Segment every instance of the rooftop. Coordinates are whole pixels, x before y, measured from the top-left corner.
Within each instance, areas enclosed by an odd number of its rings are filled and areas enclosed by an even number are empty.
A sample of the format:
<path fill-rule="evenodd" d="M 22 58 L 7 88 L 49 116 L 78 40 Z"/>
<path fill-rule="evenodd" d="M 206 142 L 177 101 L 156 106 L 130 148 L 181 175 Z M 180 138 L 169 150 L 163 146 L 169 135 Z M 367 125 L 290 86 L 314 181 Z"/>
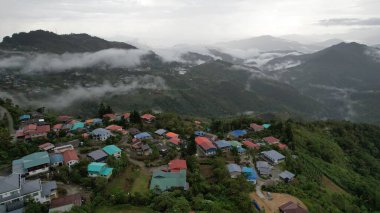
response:
<path fill-rule="evenodd" d="M 103 147 L 103 151 L 107 153 L 109 155 L 114 155 L 116 153 L 121 152 L 121 149 L 114 145 L 110 145 Z"/>

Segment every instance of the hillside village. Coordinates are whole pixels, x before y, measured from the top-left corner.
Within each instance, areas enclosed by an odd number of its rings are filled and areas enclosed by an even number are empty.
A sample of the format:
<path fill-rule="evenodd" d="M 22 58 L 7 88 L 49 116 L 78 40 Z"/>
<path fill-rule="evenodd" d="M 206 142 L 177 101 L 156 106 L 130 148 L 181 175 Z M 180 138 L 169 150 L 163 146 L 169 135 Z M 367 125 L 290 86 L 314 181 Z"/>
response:
<path fill-rule="evenodd" d="M 270 193 L 264 193 L 261 189 L 262 185 L 293 181 L 297 175 L 281 168 L 284 163 L 287 145 L 277 138 L 270 134 L 271 123 L 252 123 L 245 129 L 232 130 L 221 137 L 211 132 L 207 125 L 197 120 L 189 121 L 193 130 L 193 135 L 182 135 L 160 125 L 160 116 L 148 113 L 141 115 L 135 111 L 131 113 L 103 113 L 101 117 L 81 119 L 68 115 L 62 115 L 46 118 L 44 112 L 32 112 L 19 116 L 19 127 L 15 134 L 16 143 L 27 143 L 32 142 L 38 144 L 39 151 L 13 160 L 10 173 L 1 177 L 1 212 L 15 212 L 23 208 L 24 201 L 31 200 L 43 204 L 48 204 L 50 212 L 61 212 L 70 211 L 72 207 L 82 205 L 89 197 L 89 191 L 80 188 L 73 194 L 61 193 L 65 189 L 60 189 L 57 182 L 65 182 L 60 176 L 63 168 L 67 168 L 68 176 L 79 165 L 86 168 L 86 174 L 82 171 L 79 178 L 104 178 L 109 183 L 123 174 L 119 172 L 130 163 L 134 164 L 149 172 L 148 188 L 156 193 L 175 189 L 188 190 L 192 187 L 187 180 L 187 161 L 181 158 L 181 152 L 189 151 L 195 145 L 195 155 L 201 162 L 216 156 L 225 156 L 225 168 L 231 178 L 235 179 L 241 176 L 255 189 L 259 199 L 272 199 Z M 291 201 L 280 204 L 274 211 L 288 212 L 288 209 L 298 209 L 297 212 L 308 212 L 300 204 Z M 252 198 L 252 206 L 259 211 L 265 208 Z M 212 172 L 205 167 L 202 172 L 207 173 Z M 259 138 L 250 136 L 258 134 L 264 136 Z M 70 187 L 61 184 L 62 188 Z M 69 186 L 71 181 L 66 181 Z"/>

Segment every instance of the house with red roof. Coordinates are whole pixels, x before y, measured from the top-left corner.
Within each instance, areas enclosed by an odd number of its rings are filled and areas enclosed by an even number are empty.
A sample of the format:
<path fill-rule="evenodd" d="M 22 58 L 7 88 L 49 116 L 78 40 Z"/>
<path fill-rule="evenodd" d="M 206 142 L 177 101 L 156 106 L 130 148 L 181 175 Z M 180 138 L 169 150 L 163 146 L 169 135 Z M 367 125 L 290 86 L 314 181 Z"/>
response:
<path fill-rule="evenodd" d="M 178 172 L 182 170 L 187 170 L 187 167 L 186 160 L 176 159 L 175 160 L 171 160 L 168 164 L 169 171 L 172 172 Z"/>
<path fill-rule="evenodd" d="M 265 128 L 261 125 L 255 124 L 257 123 L 251 123 L 250 126 L 250 128 L 256 132 L 259 132 L 264 130 Z"/>
<path fill-rule="evenodd" d="M 30 131 L 25 135 L 29 135 L 31 139 L 36 138 L 47 137 L 48 132 L 50 132 L 50 125 L 43 125 L 41 126 L 36 126 L 36 129 L 34 131 Z"/>
<path fill-rule="evenodd" d="M 70 167 L 71 166 L 79 162 L 79 158 L 76 151 L 74 150 L 76 149 L 70 149 L 72 150 L 67 150 L 62 153 L 64 159 L 64 163 Z"/>
<path fill-rule="evenodd" d="M 122 126 L 114 125 L 110 125 L 106 127 L 106 129 L 112 131 L 116 131 L 120 132 L 124 129 L 123 128 Z"/>
<path fill-rule="evenodd" d="M 303 208 L 298 204 L 295 203 L 291 201 L 288 202 L 284 204 L 279 207 L 279 212 L 282 213 L 308 213 L 308 211 Z"/>
<path fill-rule="evenodd" d="M 178 137 L 174 137 L 167 140 L 167 142 L 171 145 L 178 146 L 181 142 L 179 138 Z"/>
<path fill-rule="evenodd" d="M 37 128 L 37 124 L 30 124 L 28 125 L 23 128 L 23 131 L 25 135 L 30 133 L 31 132 L 35 131 Z"/>
<path fill-rule="evenodd" d="M 53 131 L 56 132 L 60 131 L 62 129 L 63 125 L 64 124 L 58 123 L 60 124 L 55 124 L 52 128 Z"/>
<path fill-rule="evenodd" d="M 128 122 L 130 121 L 130 113 L 124 113 L 123 116 L 124 120 Z"/>
<path fill-rule="evenodd" d="M 117 117 L 116 114 L 108 113 L 109 114 L 104 114 L 103 117 L 105 119 L 109 119 L 109 121 L 114 121 L 116 118 Z"/>
<path fill-rule="evenodd" d="M 197 150 L 202 154 L 206 156 L 208 156 L 215 155 L 216 153 L 217 148 L 215 146 L 207 137 L 197 137 L 196 136 L 195 141 L 197 145 Z"/>
<path fill-rule="evenodd" d="M 260 147 L 260 145 L 258 144 L 256 144 L 248 140 L 245 140 L 241 143 L 248 148 L 253 149 L 259 149 Z"/>
<path fill-rule="evenodd" d="M 153 115 L 149 114 L 145 114 L 141 116 L 141 118 L 144 122 L 148 123 L 152 123 L 155 119 L 156 117 Z"/>
<path fill-rule="evenodd" d="M 60 122 L 68 122 L 73 118 L 71 116 L 67 115 L 62 115 L 58 116 L 57 120 Z"/>
<path fill-rule="evenodd" d="M 263 138 L 263 141 L 269 144 L 276 144 L 280 143 L 280 140 L 279 139 L 272 136 L 267 137 Z"/>
<path fill-rule="evenodd" d="M 278 143 L 277 145 L 280 150 L 283 150 L 287 148 L 287 145 L 282 143 Z"/>

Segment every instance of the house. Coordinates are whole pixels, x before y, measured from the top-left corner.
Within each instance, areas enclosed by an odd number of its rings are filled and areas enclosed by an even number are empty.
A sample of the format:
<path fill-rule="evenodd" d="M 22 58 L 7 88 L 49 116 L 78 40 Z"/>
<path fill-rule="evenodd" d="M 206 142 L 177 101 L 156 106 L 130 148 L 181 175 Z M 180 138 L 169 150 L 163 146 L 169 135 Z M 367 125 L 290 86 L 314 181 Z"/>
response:
<path fill-rule="evenodd" d="M 176 147 L 179 146 L 179 145 L 181 142 L 179 138 L 178 137 L 175 137 L 171 138 L 167 140 L 168 144 Z"/>
<path fill-rule="evenodd" d="M 78 148 L 81 143 L 83 143 L 78 139 L 74 139 L 76 140 L 72 140 L 67 142 L 59 143 L 55 144 L 56 147 L 54 148 L 63 149 L 59 147 L 71 146 L 73 148 Z"/>
<path fill-rule="evenodd" d="M 230 164 L 227 164 L 227 169 L 230 174 L 231 178 L 236 178 L 241 175 L 242 170 L 240 166 L 236 164 L 232 163 L 228 163 Z"/>
<path fill-rule="evenodd" d="M 27 120 L 31 118 L 31 116 L 27 114 L 26 114 L 19 116 L 19 120 L 22 121 Z"/>
<path fill-rule="evenodd" d="M 26 156 L 20 159 L 12 161 L 12 170 L 13 174 L 18 174 L 28 176 L 36 175 L 41 173 L 48 172 L 49 170 L 50 163 L 50 159 L 49 154 L 45 151 L 41 152 L 36 152 Z"/>
<path fill-rule="evenodd" d="M 132 114 L 128 113 L 124 113 L 123 116 L 123 117 L 126 122 L 130 122 L 130 115 Z"/>
<path fill-rule="evenodd" d="M 272 136 L 267 137 L 263 138 L 263 141 L 269 144 L 276 144 L 280 143 L 280 140 Z"/>
<path fill-rule="evenodd" d="M 236 141 L 227 141 L 231 146 L 237 148 L 242 146 L 242 144 L 240 142 Z"/>
<path fill-rule="evenodd" d="M 107 159 L 108 155 L 103 150 L 99 149 L 100 150 L 96 150 L 91 152 L 86 155 L 94 161 L 97 162 L 103 162 Z"/>
<path fill-rule="evenodd" d="M 63 126 L 63 124 L 59 123 L 60 124 L 55 124 L 52 128 L 53 131 L 56 132 L 60 132 L 58 131 L 62 130 Z"/>
<path fill-rule="evenodd" d="M 120 158 L 121 156 L 121 152 L 122 150 L 116 146 L 114 145 L 110 145 L 103 147 L 103 151 L 109 155 L 110 157 L 111 155 L 114 156 L 116 158 Z"/>
<path fill-rule="evenodd" d="M 262 126 L 266 129 L 270 128 L 271 126 L 271 124 L 263 124 Z"/>
<path fill-rule="evenodd" d="M 74 148 L 75 147 L 71 144 L 55 144 L 58 145 L 54 148 L 53 149 L 54 152 L 57 153 L 62 153 L 68 150 L 73 150 Z"/>
<path fill-rule="evenodd" d="M 166 132 L 166 137 L 170 139 L 171 138 L 178 138 L 179 136 L 179 135 L 173 132 L 168 132 L 167 134 Z"/>
<path fill-rule="evenodd" d="M 46 182 L 42 182 L 42 196 L 45 200 L 50 201 L 50 200 L 58 197 L 57 186 L 57 185 L 56 181 L 48 181 Z"/>
<path fill-rule="evenodd" d="M 171 160 L 168 164 L 169 171 L 172 172 L 178 172 L 182 170 L 187 170 L 187 165 L 186 160 L 176 159 L 175 160 Z"/>
<path fill-rule="evenodd" d="M 40 150 L 44 151 L 48 151 L 53 149 L 54 148 L 56 147 L 52 144 L 50 143 L 45 143 L 43 144 L 42 144 L 38 146 Z"/>
<path fill-rule="evenodd" d="M 39 126 L 35 124 L 31 124 L 23 128 L 24 132 L 25 139 L 43 138 L 46 138 L 48 133 L 49 131 L 50 133 L 50 125 L 43 125 Z"/>
<path fill-rule="evenodd" d="M 139 156 L 140 155 L 144 155 L 146 156 L 152 154 L 153 151 L 152 150 L 148 144 L 143 144 L 138 151 Z"/>
<path fill-rule="evenodd" d="M 248 140 L 246 140 L 241 143 L 246 147 L 250 149 L 259 149 L 260 147 L 260 145 L 258 144 L 256 144 Z"/>
<path fill-rule="evenodd" d="M 134 138 L 136 138 L 140 140 L 148 139 L 152 139 L 152 136 L 147 132 L 144 132 L 134 135 Z"/>
<path fill-rule="evenodd" d="M 91 133 L 92 137 L 96 140 L 104 141 L 108 139 L 108 138 L 112 136 L 112 134 L 109 130 L 102 128 L 98 128 L 94 130 Z"/>
<path fill-rule="evenodd" d="M 223 150 L 221 151 L 226 151 L 230 150 L 232 146 L 231 146 L 230 142 L 229 144 L 226 140 L 219 140 L 215 142 L 214 143 L 218 149 Z"/>
<path fill-rule="evenodd" d="M 209 139 L 209 140 L 213 142 L 218 140 L 218 136 L 214 134 L 208 133 L 207 133 L 203 136 L 205 137 Z"/>
<path fill-rule="evenodd" d="M 277 145 L 280 150 L 285 150 L 287 147 L 287 145 L 282 143 L 280 143 L 278 144 Z"/>
<path fill-rule="evenodd" d="M 87 168 L 89 178 L 90 177 L 104 177 L 108 179 L 112 174 L 113 168 L 108 167 L 106 163 L 97 162 L 93 162 L 89 164 Z"/>
<path fill-rule="evenodd" d="M 206 134 L 206 132 L 202 131 L 195 131 L 194 134 L 196 136 L 205 136 Z"/>
<path fill-rule="evenodd" d="M 103 119 L 108 119 L 110 121 L 114 121 L 116 119 L 116 115 L 111 113 L 107 113 L 109 114 L 104 114 L 103 117 Z"/>
<path fill-rule="evenodd" d="M 74 149 L 72 150 L 66 150 L 66 151 L 62 153 L 64 159 L 64 163 L 70 167 L 75 164 L 79 162 L 79 158 L 76 151 Z"/>
<path fill-rule="evenodd" d="M 284 156 L 280 153 L 274 150 L 268 150 L 270 151 L 265 151 L 261 152 L 261 153 L 265 160 L 269 161 L 269 163 L 271 163 L 275 165 L 283 161 L 284 159 L 285 161 L 285 156 Z"/>
<path fill-rule="evenodd" d="M 83 133 L 82 136 L 83 139 L 88 139 L 90 135 L 87 133 Z"/>
<path fill-rule="evenodd" d="M 170 148 L 165 145 L 166 144 L 160 143 L 158 143 L 156 146 L 156 147 L 159 151 L 160 154 L 163 155 L 167 153 L 169 149 Z"/>
<path fill-rule="evenodd" d="M 114 125 L 110 125 L 106 127 L 106 129 L 112 131 L 116 131 L 120 132 L 124 129 L 123 128 L 122 126 Z"/>
<path fill-rule="evenodd" d="M 255 168 L 249 167 L 243 167 L 242 170 L 242 172 L 245 176 L 247 181 L 256 184 L 257 176 L 257 174 L 255 170 L 253 169 Z"/>
<path fill-rule="evenodd" d="M 264 130 L 264 127 L 261 125 L 259 125 L 255 123 L 251 123 L 250 126 L 250 128 L 256 132 L 259 132 Z"/>
<path fill-rule="evenodd" d="M 71 194 L 73 195 L 69 195 L 55 199 L 51 201 L 50 206 L 49 213 L 58 212 L 68 212 L 75 206 L 81 206 L 82 204 L 82 198 L 81 194 Z"/>
<path fill-rule="evenodd" d="M 159 170 L 155 171 L 154 170 L 151 180 L 150 186 L 150 190 L 153 190 L 158 189 L 161 191 L 165 191 L 172 188 L 180 188 L 186 190 L 188 190 L 189 186 L 187 182 L 186 181 L 186 170 L 181 170 L 178 172 L 166 172 Z"/>
<path fill-rule="evenodd" d="M 292 181 L 295 176 L 296 175 L 292 173 L 287 170 L 284 171 L 279 174 L 279 178 L 284 181 L 287 182 Z"/>
<path fill-rule="evenodd" d="M 280 213 L 308 213 L 308 211 L 303 208 L 298 204 L 295 203 L 291 201 L 288 202 L 280 206 L 279 209 Z"/>
<path fill-rule="evenodd" d="M 140 132 L 141 131 L 136 128 L 131 128 L 127 130 L 129 131 L 128 132 L 132 135 L 136 135 L 140 133 Z"/>
<path fill-rule="evenodd" d="M 257 161 L 256 163 L 256 167 L 258 171 L 261 176 L 267 176 L 271 175 L 272 171 L 272 167 L 267 163 L 269 162 L 263 161 Z"/>
<path fill-rule="evenodd" d="M 101 125 L 103 124 L 103 120 L 99 118 L 95 118 L 91 119 L 88 119 L 84 121 L 85 125 L 90 126 L 97 125 Z"/>
<path fill-rule="evenodd" d="M 49 181 L 44 184 L 42 184 L 40 179 L 32 180 L 26 180 L 18 174 L 12 174 L 7 176 L 0 176 L 0 207 L 4 206 L 6 210 L 12 211 L 23 207 L 24 201 L 28 199 L 28 200 L 32 199 L 36 202 L 41 203 L 49 202 L 52 195 L 56 194 L 56 186 L 55 182 L 50 183 Z"/>
<path fill-rule="evenodd" d="M 156 117 L 153 115 L 149 114 L 145 114 L 141 116 L 141 118 L 144 122 L 148 123 L 152 123 L 155 119 Z"/>
<path fill-rule="evenodd" d="M 237 150 L 238 154 L 244 154 L 246 151 L 247 150 L 240 146 L 236 148 L 238 149 Z"/>
<path fill-rule="evenodd" d="M 155 131 L 155 134 L 162 136 L 167 132 L 165 129 L 159 129 Z"/>
<path fill-rule="evenodd" d="M 195 143 L 196 141 L 198 151 L 199 151 L 204 155 L 206 156 L 215 155 L 217 149 L 210 140 L 206 137 L 199 137 L 199 136 L 195 138 Z"/>
<path fill-rule="evenodd" d="M 70 130 L 73 131 L 75 131 L 83 129 L 85 125 L 83 122 L 74 122 L 76 123 L 72 123 L 74 124 L 72 125 Z"/>
<path fill-rule="evenodd" d="M 53 153 L 49 155 L 50 159 L 50 166 L 53 166 L 54 167 L 63 165 L 64 161 L 63 155 L 60 153 Z"/>
<path fill-rule="evenodd" d="M 74 124 L 67 123 L 62 126 L 62 130 L 67 131 L 69 131 L 73 125 Z"/>
<path fill-rule="evenodd" d="M 245 130 L 234 130 L 230 132 L 229 131 L 229 136 L 233 138 L 238 138 L 243 136 L 247 134 L 247 131 Z"/>
<path fill-rule="evenodd" d="M 73 119 L 72 118 L 72 117 L 68 115 L 61 115 L 57 117 L 57 120 L 60 122 L 68 122 Z"/>

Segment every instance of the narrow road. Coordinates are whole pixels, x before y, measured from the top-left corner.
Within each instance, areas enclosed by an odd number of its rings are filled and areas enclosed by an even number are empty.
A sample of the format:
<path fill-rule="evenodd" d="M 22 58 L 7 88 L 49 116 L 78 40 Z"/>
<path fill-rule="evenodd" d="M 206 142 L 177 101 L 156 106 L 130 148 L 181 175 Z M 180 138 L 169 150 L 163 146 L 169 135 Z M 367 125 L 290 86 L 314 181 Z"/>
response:
<path fill-rule="evenodd" d="M 8 129 L 12 138 L 13 138 L 13 142 L 15 138 L 15 134 L 16 130 L 14 128 L 14 123 L 13 119 L 11 115 L 6 108 L 5 108 L 1 106 L 0 107 L 0 119 L 3 119 L 4 115 L 7 116 L 8 124 Z"/>

